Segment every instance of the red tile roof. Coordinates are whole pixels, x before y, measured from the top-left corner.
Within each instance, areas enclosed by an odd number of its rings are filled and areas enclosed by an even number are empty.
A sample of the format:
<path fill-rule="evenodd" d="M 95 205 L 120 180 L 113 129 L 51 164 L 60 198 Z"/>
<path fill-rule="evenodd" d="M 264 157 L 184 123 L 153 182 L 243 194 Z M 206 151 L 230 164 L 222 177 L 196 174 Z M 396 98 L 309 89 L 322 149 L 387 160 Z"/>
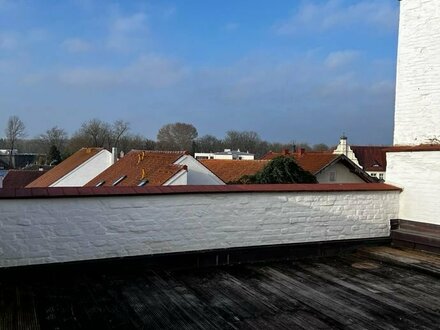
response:
<path fill-rule="evenodd" d="M 264 168 L 264 166 L 269 162 L 266 160 L 215 160 L 200 160 L 200 162 L 216 175 L 223 181 L 226 183 L 231 183 L 238 182 L 239 179 L 245 175 L 253 175 Z"/>
<path fill-rule="evenodd" d="M 315 175 L 332 163 L 340 156 L 332 153 L 326 152 L 307 152 L 289 153 L 291 152 L 279 152 L 281 153 L 274 152 L 270 152 L 263 156 L 263 159 L 270 160 L 276 157 L 281 156 L 289 156 L 295 159 L 298 165 L 307 171 Z"/>
<path fill-rule="evenodd" d="M 3 188 L 23 188 L 27 186 L 27 185 L 46 173 L 46 171 L 30 170 L 10 170 L 5 177 L 3 181 Z"/>
<path fill-rule="evenodd" d="M 164 151 L 132 150 L 110 167 L 85 185 L 85 187 L 94 187 L 99 183 L 104 181 L 103 186 L 112 186 L 115 181 L 124 176 L 127 176 L 116 186 L 123 187 L 134 187 L 138 185 L 142 179 L 148 179 L 148 186 L 159 186 L 163 184 L 179 172 L 187 168 L 183 165 L 173 164 L 187 153 L 183 151 Z"/>
<path fill-rule="evenodd" d="M 351 146 L 351 148 L 359 162 L 365 171 L 386 171 L 386 154 L 385 149 L 388 147 L 376 146 Z"/>
<path fill-rule="evenodd" d="M 101 151 L 105 149 L 101 148 L 83 148 L 78 151 L 44 174 L 37 179 L 26 186 L 27 188 L 44 187 L 48 187 L 72 171 L 85 162 L 93 157 Z"/>

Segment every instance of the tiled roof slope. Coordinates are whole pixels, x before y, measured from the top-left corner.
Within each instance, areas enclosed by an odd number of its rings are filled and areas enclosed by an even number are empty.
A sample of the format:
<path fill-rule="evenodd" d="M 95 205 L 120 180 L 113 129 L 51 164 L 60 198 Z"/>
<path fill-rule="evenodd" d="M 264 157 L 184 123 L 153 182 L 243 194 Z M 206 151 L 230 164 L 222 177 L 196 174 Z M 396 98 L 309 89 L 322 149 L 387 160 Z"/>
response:
<path fill-rule="evenodd" d="M 386 154 L 385 149 L 388 147 L 376 146 L 351 146 L 351 150 L 352 149 L 359 163 L 365 171 L 386 171 Z"/>
<path fill-rule="evenodd" d="M 42 187 L 48 187 L 66 175 L 85 162 L 93 157 L 101 151 L 105 149 L 101 148 L 82 148 L 72 155 L 50 170 L 43 175 L 26 186 L 27 188 Z"/>
<path fill-rule="evenodd" d="M 27 185 L 46 173 L 45 171 L 29 170 L 10 170 L 3 180 L 3 188 L 23 188 L 27 186 Z"/>
<path fill-rule="evenodd" d="M 93 187 L 102 181 L 105 183 L 101 186 L 112 186 L 114 182 L 123 176 L 127 176 L 117 186 L 137 186 L 142 179 L 148 179 L 148 186 L 158 186 L 162 185 L 180 171 L 186 168 L 184 165 L 173 165 L 176 161 L 187 153 L 183 151 L 152 151 L 132 150 L 110 167 L 85 185 L 87 187 Z"/>
<path fill-rule="evenodd" d="M 212 160 L 201 160 L 200 162 L 216 175 L 223 181 L 226 183 L 233 183 L 238 181 L 242 176 L 247 175 L 252 175 L 263 169 L 268 162 L 267 160 Z"/>
<path fill-rule="evenodd" d="M 270 160 L 276 157 L 281 156 L 289 156 L 294 158 L 298 165 L 307 171 L 315 175 L 338 158 L 340 155 L 333 154 L 328 152 L 314 152 L 294 153 L 284 152 L 282 153 L 270 152 L 263 156 L 263 159 Z"/>

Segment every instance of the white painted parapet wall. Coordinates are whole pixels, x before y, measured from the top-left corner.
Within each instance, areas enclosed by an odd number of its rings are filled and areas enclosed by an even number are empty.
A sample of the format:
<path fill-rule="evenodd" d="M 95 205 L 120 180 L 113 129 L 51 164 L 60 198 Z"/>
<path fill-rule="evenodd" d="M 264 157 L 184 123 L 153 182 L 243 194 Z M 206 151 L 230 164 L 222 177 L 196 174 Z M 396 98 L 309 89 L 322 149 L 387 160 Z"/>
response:
<path fill-rule="evenodd" d="M 0 192 L 0 267 L 4 267 L 118 257 L 225 248 L 353 239 L 385 237 L 389 235 L 389 219 L 397 217 L 400 190 L 384 184 L 317 184 L 307 185 L 221 186 L 116 188 L 68 188 L 30 189 Z"/>

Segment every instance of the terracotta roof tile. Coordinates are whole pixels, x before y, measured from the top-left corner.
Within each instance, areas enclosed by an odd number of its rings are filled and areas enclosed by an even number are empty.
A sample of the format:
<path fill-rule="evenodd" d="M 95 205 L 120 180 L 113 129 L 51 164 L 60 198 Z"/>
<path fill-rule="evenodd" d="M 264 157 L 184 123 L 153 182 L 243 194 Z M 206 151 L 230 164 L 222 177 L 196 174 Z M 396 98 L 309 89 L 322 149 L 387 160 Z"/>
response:
<path fill-rule="evenodd" d="M 46 171 L 23 170 L 10 170 L 5 177 L 3 181 L 3 188 L 23 188 L 38 178 L 46 173 Z"/>
<path fill-rule="evenodd" d="M 216 175 L 223 181 L 226 183 L 230 183 L 237 182 L 242 176 L 247 175 L 252 175 L 263 169 L 268 162 L 267 160 L 200 160 L 200 162 Z"/>
<path fill-rule="evenodd" d="M 351 146 L 351 148 L 359 162 L 365 171 L 386 171 L 386 154 L 385 149 L 388 147 L 376 146 Z"/>
<path fill-rule="evenodd" d="M 334 161 L 340 156 L 329 152 L 315 152 L 293 153 L 283 153 L 269 152 L 262 158 L 268 160 L 269 160 L 279 156 L 288 156 L 294 158 L 298 165 L 307 171 L 315 175 L 322 170 L 328 165 Z"/>
<path fill-rule="evenodd" d="M 102 181 L 105 183 L 101 186 L 112 186 L 115 181 L 124 176 L 127 176 L 116 186 L 137 186 L 142 179 L 148 179 L 148 186 L 159 186 L 163 184 L 179 172 L 187 168 L 183 165 L 174 165 L 176 161 L 186 154 L 183 150 L 174 152 L 168 151 L 164 151 L 132 150 L 110 167 L 85 185 L 87 187 L 93 187 Z"/>
<path fill-rule="evenodd" d="M 57 181 L 88 160 L 97 154 L 104 149 L 102 148 L 83 148 L 78 151 L 69 157 L 37 179 L 26 186 L 27 188 L 44 187 L 48 187 Z"/>

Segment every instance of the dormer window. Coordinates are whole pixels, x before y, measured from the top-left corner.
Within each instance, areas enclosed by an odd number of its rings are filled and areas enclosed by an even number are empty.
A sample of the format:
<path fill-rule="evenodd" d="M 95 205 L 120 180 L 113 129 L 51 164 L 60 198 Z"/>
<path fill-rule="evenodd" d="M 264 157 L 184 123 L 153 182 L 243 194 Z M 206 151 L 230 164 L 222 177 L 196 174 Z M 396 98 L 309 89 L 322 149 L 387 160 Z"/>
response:
<path fill-rule="evenodd" d="M 115 186 L 117 185 L 128 176 L 125 175 L 123 176 L 122 176 L 115 181 L 114 182 L 112 185 Z"/>

